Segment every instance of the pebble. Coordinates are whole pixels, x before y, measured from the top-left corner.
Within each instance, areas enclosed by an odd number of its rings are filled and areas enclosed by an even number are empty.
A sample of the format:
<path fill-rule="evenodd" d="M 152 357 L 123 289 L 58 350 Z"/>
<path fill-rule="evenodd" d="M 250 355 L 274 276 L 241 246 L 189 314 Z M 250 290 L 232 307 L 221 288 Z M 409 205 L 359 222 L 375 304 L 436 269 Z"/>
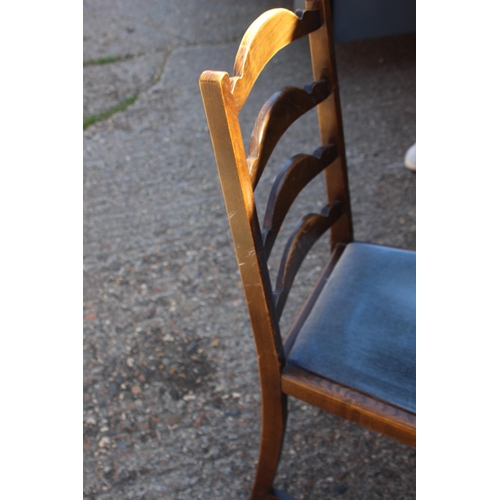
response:
<path fill-rule="evenodd" d="M 180 422 L 182 418 L 182 415 L 176 414 L 169 414 L 165 416 L 164 421 L 166 425 L 172 425 L 176 424 Z"/>
<path fill-rule="evenodd" d="M 109 438 L 110 437 L 102 437 L 98 444 L 99 448 L 103 448 L 108 446 L 112 443 L 111 442 Z"/>

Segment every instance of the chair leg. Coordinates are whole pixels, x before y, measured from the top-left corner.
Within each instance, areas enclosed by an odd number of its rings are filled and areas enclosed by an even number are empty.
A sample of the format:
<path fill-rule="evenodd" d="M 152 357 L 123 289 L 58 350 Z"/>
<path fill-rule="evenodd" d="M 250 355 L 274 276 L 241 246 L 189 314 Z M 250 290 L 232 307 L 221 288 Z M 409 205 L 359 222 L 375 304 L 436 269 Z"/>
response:
<path fill-rule="evenodd" d="M 283 440 L 286 428 L 287 416 L 287 396 L 283 394 L 281 399 L 267 400 L 263 396 L 262 411 L 262 419 L 261 438 L 258 463 L 250 500 L 269 500 L 272 496 L 272 485 L 279 461 L 280 457 Z"/>

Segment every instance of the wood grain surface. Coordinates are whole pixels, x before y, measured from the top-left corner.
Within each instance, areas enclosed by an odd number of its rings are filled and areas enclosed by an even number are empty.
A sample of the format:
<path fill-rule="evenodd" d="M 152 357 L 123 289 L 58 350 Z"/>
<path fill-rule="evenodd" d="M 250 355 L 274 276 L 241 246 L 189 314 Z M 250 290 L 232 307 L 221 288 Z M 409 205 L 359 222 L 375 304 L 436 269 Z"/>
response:
<path fill-rule="evenodd" d="M 288 161 L 277 176 L 271 188 L 265 212 L 262 233 L 263 242 L 267 258 L 269 258 L 272 248 L 282 224 L 290 207 L 297 196 L 307 184 L 335 160 L 337 148 L 332 144 L 327 146 L 319 148 L 311 155 L 300 154 L 295 156 Z"/>
<path fill-rule="evenodd" d="M 231 83 L 231 89 L 235 99 L 235 105 L 237 112 L 242 108 L 255 81 L 269 60 L 280 50 L 295 40 L 304 36 L 319 28 L 321 24 L 320 14 L 318 10 L 299 11 L 301 17 L 286 9 L 279 8 L 269 10 L 263 14 L 249 27 L 242 40 L 236 56 Z"/>
<path fill-rule="evenodd" d="M 307 9 L 318 9 L 323 23 L 319 29 L 309 34 L 309 39 L 314 80 L 327 79 L 332 86 L 332 91 L 328 98 L 321 102 L 317 107 L 318 118 L 322 145 L 326 145 L 332 143 L 338 145 L 338 159 L 325 170 L 325 175 L 329 203 L 340 198 L 345 209 L 345 213 L 340 222 L 331 228 L 331 250 L 339 243 L 348 243 L 353 240 L 353 232 L 350 199 L 347 172 L 347 168 L 340 98 L 338 90 L 338 82 L 332 28 L 330 2 L 323 0 L 306 0 L 305 4 Z"/>
<path fill-rule="evenodd" d="M 255 188 L 274 148 L 286 130 L 300 117 L 328 97 L 330 90 L 330 86 L 326 80 L 321 80 L 307 85 L 302 89 L 295 87 L 287 87 L 276 93 L 264 104 L 256 120 L 251 136 L 249 151 L 247 162 L 253 187 Z"/>
<path fill-rule="evenodd" d="M 287 394 L 348 419 L 358 424 L 386 435 L 412 446 L 416 446 L 416 418 L 415 414 L 410 413 L 348 388 L 291 365 L 286 365 L 282 375 L 282 390 Z"/>
<path fill-rule="evenodd" d="M 277 317 L 281 316 L 285 304 L 296 274 L 303 260 L 314 243 L 339 219 L 343 212 L 343 208 L 341 202 L 337 200 L 325 206 L 320 214 L 310 214 L 305 216 L 297 225 L 286 245 L 276 279 L 276 287 L 274 293 Z"/>
<path fill-rule="evenodd" d="M 239 268 L 257 350 L 262 399 L 262 421 L 259 457 L 252 495 L 253 500 L 267 498 L 279 460 L 287 417 L 287 398 L 281 390 L 281 371 L 284 364 L 284 356 L 271 285 L 261 238 L 260 229 L 254 205 L 253 191 L 245 159 L 245 152 L 238 118 L 230 86 L 229 76 L 226 72 L 206 71 L 200 76 L 200 87 L 211 136 Z"/>

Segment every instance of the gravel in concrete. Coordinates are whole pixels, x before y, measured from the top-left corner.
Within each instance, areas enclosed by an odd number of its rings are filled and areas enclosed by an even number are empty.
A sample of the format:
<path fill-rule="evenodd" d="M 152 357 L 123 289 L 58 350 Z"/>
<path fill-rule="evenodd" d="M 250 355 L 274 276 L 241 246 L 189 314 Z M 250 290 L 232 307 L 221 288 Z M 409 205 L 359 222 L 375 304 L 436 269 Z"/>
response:
<path fill-rule="evenodd" d="M 272 2 L 223 2 L 149 2 L 144 11 L 124 2 L 132 10 L 119 14 L 105 7 L 116 2 L 86 3 L 93 9 L 85 31 L 91 56 L 124 54 L 135 51 L 163 50 L 160 43 L 168 45 L 163 30 L 175 24 L 188 42 L 173 49 L 157 82 L 142 90 L 136 102 L 125 111 L 90 127 L 84 133 L 84 497 L 88 499 L 242 499 L 248 496 L 258 449 L 260 422 L 260 396 L 254 348 L 198 85 L 199 74 L 206 69 L 230 70 L 237 46 L 231 37 L 242 35 L 244 29 L 218 27 L 216 13 L 246 27 L 257 14 L 276 4 Z M 415 36 L 340 44 L 337 49 L 356 239 L 415 249 L 415 174 L 402 167 L 405 150 L 415 141 Z M 313 498 L 376 499 L 415 499 L 415 450 L 292 399 L 287 437 L 276 483 L 299 499 Z M 300 42 L 270 64 L 241 114 L 248 123 L 268 96 L 265 89 L 311 81 L 307 44 Z M 315 115 L 310 113 L 288 131 L 273 156 L 260 185 L 273 178 L 288 156 L 317 148 Z M 315 280 L 326 253 L 326 240 L 321 240 L 301 269 L 283 319 L 283 330 L 291 323 L 292 313 Z M 322 206 L 323 182 L 319 178 L 297 202 L 284 227 L 291 228 L 298 217 Z M 121 26 L 133 25 L 136 42 L 107 40 L 98 21 L 100 4 L 103 8 L 102 19 L 112 19 L 118 40 Z M 200 32 L 205 21 L 221 36 L 206 43 Z M 282 241 L 278 241 L 271 264 L 275 270 Z M 259 188 L 256 198 L 262 207 L 267 192 Z M 159 12 L 154 24 L 146 19 L 144 12 Z M 175 23 L 166 13 L 160 24 L 160 13 L 177 11 Z M 251 130 L 250 123 L 242 129 L 247 139 Z"/>

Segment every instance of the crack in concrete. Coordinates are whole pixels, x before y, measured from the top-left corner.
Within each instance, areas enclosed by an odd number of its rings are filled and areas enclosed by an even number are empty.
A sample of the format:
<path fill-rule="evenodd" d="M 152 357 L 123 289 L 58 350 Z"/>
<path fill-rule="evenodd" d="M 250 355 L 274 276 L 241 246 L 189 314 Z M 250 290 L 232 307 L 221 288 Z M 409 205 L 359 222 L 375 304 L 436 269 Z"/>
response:
<path fill-rule="evenodd" d="M 167 28 L 165 31 L 173 36 L 179 43 L 174 43 L 172 48 L 168 49 L 157 49 L 146 52 L 140 52 L 114 56 L 105 56 L 101 58 L 88 60 L 83 62 L 83 67 L 110 65 L 123 62 L 127 60 L 133 60 L 142 57 L 159 53 L 165 52 L 165 57 L 163 63 L 155 73 L 150 84 L 138 89 L 136 93 L 118 104 L 99 113 L 84 117 L 84 130 L 93 125 L 125 110 L 135 102 L 144 92 L 148 92 L 159 82 L 166 71 L 168 62 L 172 55 L 177 51 L 181 49 L 208 46 L 223 46 L 236 43 L 240 38 L 235 36 L 230 39 L 225 41 L 193 42 L 172 32 Z"/>

